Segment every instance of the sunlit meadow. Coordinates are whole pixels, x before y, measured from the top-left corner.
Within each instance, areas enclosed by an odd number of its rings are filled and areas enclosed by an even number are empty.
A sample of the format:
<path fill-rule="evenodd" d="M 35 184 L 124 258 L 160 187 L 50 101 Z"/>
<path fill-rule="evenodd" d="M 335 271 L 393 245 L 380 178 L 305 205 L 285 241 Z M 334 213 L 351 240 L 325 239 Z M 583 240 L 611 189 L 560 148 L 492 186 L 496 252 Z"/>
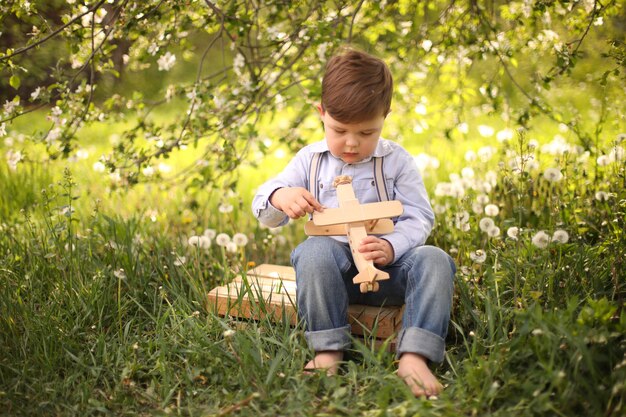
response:
<path fill-rule="evenodd" d="M 288 264 L 290 251 L 304 235 L 299 221 L 281 229 L 263 229 L 252 218 L 248 207 L 256 186 L 285 165 L 290 153 L 268 140 L 266 145 L 275 150 L 255 168 L 241 168 L 240 188 L 219 194 L 187 193 L 184 188 L 155 181 L 128 191 L 116 187 L 116 178 L 106 174 L 98 159 L 98 142 L 79 150 L 69 161 L 40 166 L 12 150 L 21 137 L 15 132 L 5 137 L 0 172 L 2 200 L 0 289 L 1 327 L 0 367 L 2 412 L 8 414 L 121 414 L 154 413 L 193 415 L 308 415 L 312 414 L 363 415 L 623 415 L 626 372 L 624 295 L 625 217 L 626 212 L 624 133 L 607 134 L 598 146 L 586 151 L 576 144 L 565 125 L 546 126 L 547 135 L 482 124 L 459 126 L 468 139 L 457 143 L 407 143 L 424 177 L 438 221 L 429 242 L 445 249 L 457 262 L 455 301 L 445 363 L 435 369 L 447 388 L 438 400 L 415 400 L 394 373 L 393 354 L 357 339 L 339 377 L 303 376 L 301 370 L 308 353 L 300 328 L 292 329 L 286 323 L 244 322 L 212 315 L 206 304 L 206 293 L 257 263 Z M 186 166 L 185 152 L 144 174 L 156 176 Z M 105 139 L 116 141 L 114 131 Z"/>

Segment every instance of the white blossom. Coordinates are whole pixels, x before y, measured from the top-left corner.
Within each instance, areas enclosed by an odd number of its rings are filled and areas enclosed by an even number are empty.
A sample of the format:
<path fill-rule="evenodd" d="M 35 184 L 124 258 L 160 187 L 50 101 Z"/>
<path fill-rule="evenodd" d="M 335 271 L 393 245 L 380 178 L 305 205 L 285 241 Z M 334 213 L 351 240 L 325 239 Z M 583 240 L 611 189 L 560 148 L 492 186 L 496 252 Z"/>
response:
<path fill-rule="evenodd" d="M 20 100 L 18 96 L 17 98 L 11 101 L 6 100 L 4 106 L 4 111 L 6 115 L 9 115 L 19 106 Z"/>
<path fill-rule="evenodd" d="M 150 166 L 146 166 L 148 167 L 144 167 L 142 170 L 143 175 L 147 177 L 150 177 L 154 175 L 155 171 L 154 167 Z"/>
<path fill-rule="evenodd" d="M 415 106 L 414 111 L 415 113 L 421 115 L 426 115 L 427 113 L 427 108 L 423 103 L 419 103 Z"/>
<path fill-rule="evenodd" d="M 42 88 L 41 87 L 37 87 L 31 94 L 30 97 L 32 101 L 36 100 L 39 96 L 41 92 Z"/>
<path fill-rule="evenodd" d="M 157 168 L 159 172 L 164 173 L 168 173 L 172 171 L 172 167 L 170 165 L 163 163 L 159 163 L 158 167 Z"/>
<path fill-rule="evenodd" d="M 7 161 L 9 168 L 14 172 L 17 168 L 17 164 L 21 161 L 23 160 L 23 156 L 21 152 L 22 151 L 16 151 L 9 150 L 6 154 Z"/>
<path fill-rule="evenodd" d="M 157 60 L 158 68 L 159 71 L 168 71 L 172 69 L 176 62 L 176 56 L 170 52 L 168 51 Z"/>
<path fill-rule="evenodd" d="M 241 54 L 237 54 L 233 61 L 233 68 L 235 72 L 238 76 L 242 76 L 242 69 L 245 63 L 245 57 Z"/>
<path fill-rule="evenodd" d="M 214 239 L 216 236 L 216 231 L 213 229 L 206 229 L 202 234 L 210 239 Z"/>
<path fill-rule="evenodd" d="M 93 170 L 100 173 L 104 172 L 106 168 L 104 163 L 100 162 L 102 161 L 98 161 L 93 164 Z"/>
<path fill-rule="evenodd" d="M 493 127 L 486 125 L 479 125 L 477 128 L 479 132 L 480 135 L 484 137 L 489 137 L 493 136 L 494 132 L 495 131 Z"/>
<path fill-rule="evenodd" d="M 496 137 L 499 142 L 504 142 L 509 140 L 513 138 L 514 134 L 513 130 L 509 128 L 506 128 L 502 130 L 498 132 L 497 131 Z"/>

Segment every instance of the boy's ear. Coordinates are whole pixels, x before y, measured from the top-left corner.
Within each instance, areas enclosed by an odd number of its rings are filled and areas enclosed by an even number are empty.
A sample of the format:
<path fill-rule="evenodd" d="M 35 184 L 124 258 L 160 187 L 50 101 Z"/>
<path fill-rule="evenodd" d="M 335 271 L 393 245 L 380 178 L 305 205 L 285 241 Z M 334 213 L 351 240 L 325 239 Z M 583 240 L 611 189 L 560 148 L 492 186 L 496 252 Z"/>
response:
<path fill-rule="evenodd" d="M 317 109 L 320 116 L 324 116 L 325 112 L 321 104 L 322 103 L 318 103 L 316 106 Z"/>

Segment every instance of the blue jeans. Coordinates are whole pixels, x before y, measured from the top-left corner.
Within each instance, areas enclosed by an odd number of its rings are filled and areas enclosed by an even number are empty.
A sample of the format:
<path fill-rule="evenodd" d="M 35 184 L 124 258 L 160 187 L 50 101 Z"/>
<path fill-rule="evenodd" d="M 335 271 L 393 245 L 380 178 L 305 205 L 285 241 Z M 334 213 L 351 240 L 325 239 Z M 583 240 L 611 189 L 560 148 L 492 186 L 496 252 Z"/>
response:
<path fill-rule="evenodd" d="M 453 279 L 456 268 L 452 259 L 441 249 L 431 246 L 422 246 L 408 252 L 395 262 L 380 269 L 390 273 L 390 280 L 379 281 L 380 288 L 378 292 L 361 293 L 358 285 L 352 283 L 352 279 L 358 272 L 353 262 L 349 245 L 328 237 L 316 236 L 303 241 L 293 252 L 291 259 L 296 272 L 298 313 L 306 326 L 305 337 L 313 351 L 344 350 L 350 346 L 350 326 L 347 319 L 348 304 L 382 305 L 391 306 L 405 304 L 401 330 L 398 336 L 397 357 L 406 352 L 417 353 L 434 362 L 443 362 L 453 291 Z"/>

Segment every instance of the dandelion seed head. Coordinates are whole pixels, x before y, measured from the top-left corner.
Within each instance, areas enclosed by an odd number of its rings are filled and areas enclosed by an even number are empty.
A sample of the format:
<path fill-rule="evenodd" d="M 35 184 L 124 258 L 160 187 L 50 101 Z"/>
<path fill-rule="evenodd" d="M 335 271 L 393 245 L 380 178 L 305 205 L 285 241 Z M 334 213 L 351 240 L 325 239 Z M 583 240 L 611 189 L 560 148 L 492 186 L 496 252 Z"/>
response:
<path fill-rule="evenodd" d="M 231 253 L 235 253 L 238 251 L 238 247 L 236 243 L 232 241 L 231 241 L 227 243 L 225 247 L 227 252 Z"/>
<path fill-rule="evenodd" d="M 472 252 L 470 252 L 470 259 L 477 264 L 481 264 L 485 262 L 486 258 L 486 253 L 481 249 L 479 249 Z"/>
<path fill-rule="evenodd" d="M 499 237 L 501 232 L 499 227 L 495 226 L 494 226 L 487 231 L 488 236 L 493 238 L 498 237 Z"/>
<path fill-rule="evenodd" d="M 493 204 L 490 204 L 486 205 L 484 210 L 486 215 L 492 217 L 497 216 L 499 213 L 499 209 L 497 205 Z"/>
<path fill-rule="evenodd" d="M 175 259 L 173 263 L 176 266 L 181 266 L 185 264 L 187 260 L 185 256 L 180 256 L 176 254 L 173 255 L 175 255 Z"/>
<path fill-rule="evenodd" d="M 517 241 L 519 233 L 519 228 L 514 226 L 507 229 L 507 236 L 512 239 Z"/>
<path fill-rule="evenodd" d="M 609 195 L 607 192 L 603 191 L 597 191 L 595 194 L 595 199 L 599 201 L 606 201 L 609 199 Z"/>
<path fill-rule="evenodd" d="M 543 176 L 545 179 L 551 182 L 556 182 L 560 181 L 563 177 L 562 173 L 561 173 L 560 169 L 556 168 L 549 168 L 544 171 Z"/>
<path fill-rule="evenodd" d="M 232 212 L 234 208 L 233 205 L 225 203 L 224 203 L 220 205 L 218 209 L 220 213 L 226 214 Z"/>
<path fill-rule="evenodd" d="M 496 149 L 490 146 L 486 146 L 481 148 L 477 151 L 477 154 L 481 161 L 484 162 L 491 160 L 491 159 L 495 153 Z"/>
<path fill-rule="evenodd" d="M 232 241 L 234 242 L 236 246 L 240 247 L 244 247 L 246 246 L 248 242 L 248 238 L 245 234 L 241 233 L 236 233 L 233 237 Z"/>
<path fill-rule="evenodd" d="M 487 217 L 483 218 L 479 221 L 479 226 L 480 230 L 484 232 L 488 232 L 491 228 L 495 227 L 495 223 L 492 218 Z"/>
<path fill-rule="evenodd" d="M 227 244 L 231 242 L 231 239 L 229 235 L 225 233 L 220 233 L 216 236 L 215 241 L 217 245 L 222 247 L 226 247 Z"/>
<path fill-rule="evenodd" d="M 469 213 L 466 211 L 462 211 L 455 213 L 455 221 L 460 224 L 468 222 L 470 217 Z"/>
<path fill-rule="evenodd" d="M 533 236 L 532 240 L 532 244 L 537 247 L 543 249 L 547 247 L 550 242 L 550 236 L 544 231 L 539 231 Z"/>
<path fill-rule="evenodd" d="M 610 164 L 611 162 L 611 160 L 609 156 L 607 155 L 600 155 L 596 160 L 598 165 L 601 166 L 606 166 Z"/>
<path fill-rule="evenodd" d="M 566 230 L 559 229 L 554 232 L 552 237 L 552 241 L 563 244 L 567 243 L 569 239 L 569 235 Z"/>

